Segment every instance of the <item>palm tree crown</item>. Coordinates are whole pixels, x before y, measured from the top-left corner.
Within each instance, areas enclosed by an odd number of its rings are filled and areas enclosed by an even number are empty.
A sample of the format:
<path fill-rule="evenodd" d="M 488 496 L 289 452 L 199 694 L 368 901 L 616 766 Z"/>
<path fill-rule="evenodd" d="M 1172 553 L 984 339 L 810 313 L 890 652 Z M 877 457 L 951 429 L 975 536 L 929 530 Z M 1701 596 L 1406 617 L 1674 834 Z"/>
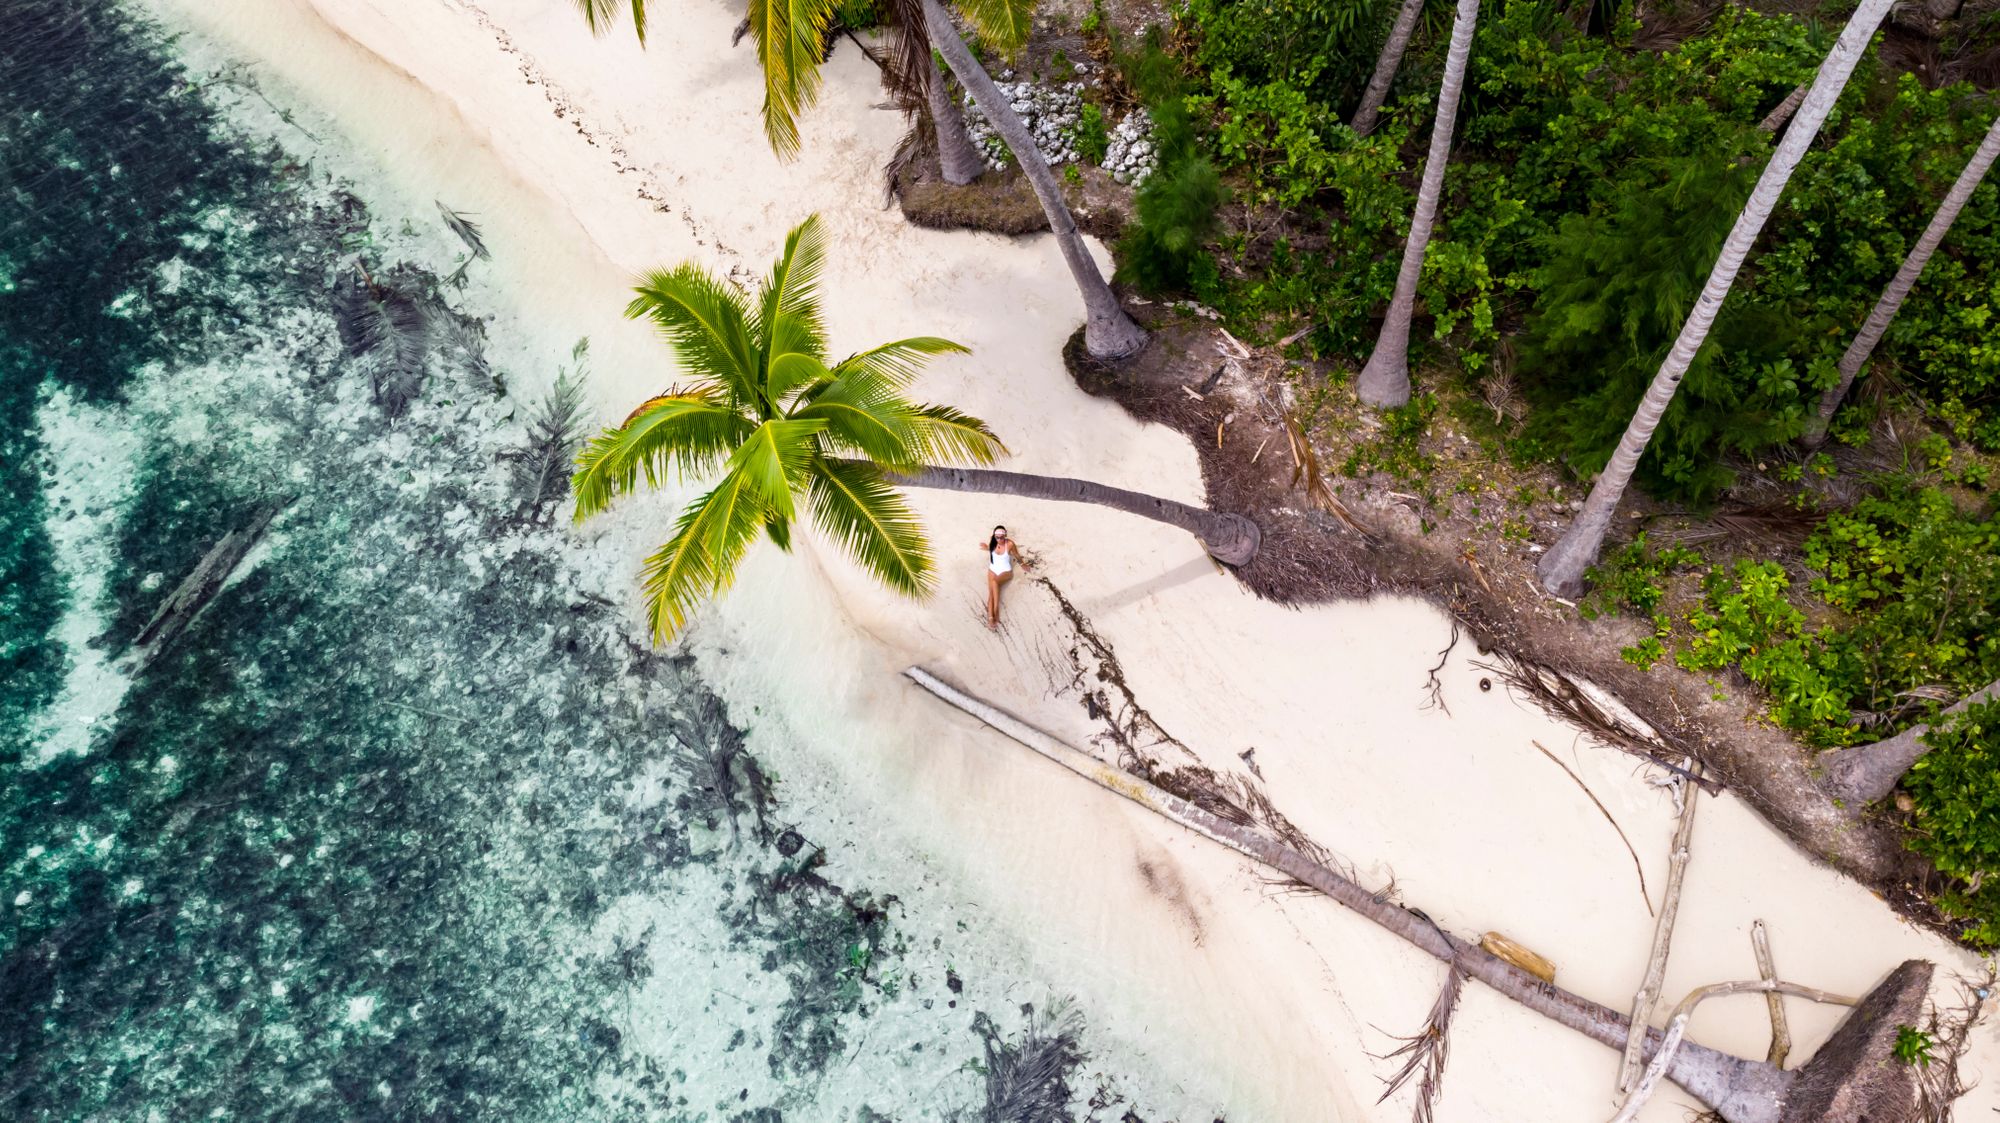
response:
<path fill-rule="evenodd" d="M 653 635 L 663 642 L 683 628 L 694 604 L 729 589 L 738 563 L 759 529 L 786 550 L 802 501 L 814 523 L 887 585 L 900 592 L 923 596 L 933 587 L 933 562 L 921 526 L 887 476 L 936 463 L 990 463 L 1005 448 L 982 421 L 947 407 L 912 402 L 904 394 L 929 357 L 967 349 L 943 338 L 921 336 L 898 340 L 829 363 L 816 290 L 827 247 L 816 215 L 791 231 L 773 268 L 754 296 L 690 263 L 645 276 L 626 314 L 654 320 L 696 380 L 654 397 L 588 443 L 575 473 L 576 519 L 586 519 L 639 485 L 658 486 L 670 472 L 704 476 L 721 468 L 723 478 L 682 510 L 670 540 L 645 562 L 645 581 Z"/>

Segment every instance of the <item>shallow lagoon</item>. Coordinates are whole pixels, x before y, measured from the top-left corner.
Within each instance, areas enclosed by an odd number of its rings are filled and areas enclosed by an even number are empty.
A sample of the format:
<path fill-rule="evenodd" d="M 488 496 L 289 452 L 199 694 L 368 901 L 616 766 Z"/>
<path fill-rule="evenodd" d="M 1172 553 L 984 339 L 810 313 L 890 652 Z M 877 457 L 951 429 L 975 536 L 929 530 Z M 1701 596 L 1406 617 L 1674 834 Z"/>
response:
<path fill-rule="evenodd" d="M 183 69 L 168 35 L 108 0 L 18 0 L 1 10 L 0 175 L 0 440 L 9 465 L 0 526 L 3 791 L 0 800 L 0 1031 L 5 1093 L 19 1119 L 262 1118 L 1030 1119 L 1122 1118 L 1131 1081 L 1088 1064 L 1089 1031 L 1052 984 L 953 959 L 956 920 L 927 914 L 921 885 L 836 885 L 821 875 L 824 817 L 795 813 L 690 662 L 633 641 L 604 574 L 561 530 L 562 504 L 538 501 L 520 458 L 547 402 L 507 388 L 588 376 L 588 348 L 490 354 L 482 264 L 441 217 L 320 169 L 286 146 L 327 130 L 278 111 L 249 70 L 206 55 Z M 269 531 L 210 604 L 164 649 L 139 651 L 131 640 L 219 539 L 275 510 Z M 373 343 L 356 278 L 376 304 L 418 307 L 422 332 Z"/>

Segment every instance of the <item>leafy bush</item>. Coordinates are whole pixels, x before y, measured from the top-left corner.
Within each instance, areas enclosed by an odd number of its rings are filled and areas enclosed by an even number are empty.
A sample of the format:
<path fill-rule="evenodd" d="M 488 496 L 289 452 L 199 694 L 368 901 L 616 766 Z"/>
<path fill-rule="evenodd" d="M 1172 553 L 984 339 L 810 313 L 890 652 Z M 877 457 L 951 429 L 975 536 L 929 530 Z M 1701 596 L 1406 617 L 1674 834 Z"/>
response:
<path fill-rule="evenodd" d="M 1136 197 L 1135 216 L 1117 245 L 1118 279 L 1152 293 L 1191 290 L 1205 296 L 1218 285 L 1218 272 L 1205 244 L 1216 227 L 1215 214 L 1227 195 L 1218 170 L 1203 151 L 1184 95 L 1185 81 L 1176 62 L 1164 51 L 1157 29 L 1152 29 L 1136 50 L 1115 55 L 1127 82 L 1145 100 L 1153 123 L 1152 141 L 1157 163 Z"/>
<path fill-rule="evenodd" d="M 1093 102 L 1086 102 L 1080 112 L 1078 122 L 1074 128 L 1074 139 L 1076 151 L 1082 159 L 1094 165 L 1102 165 L 1108 153 L 1109 145 L 1109 132 L 1101 107 Z"/>
<path fill-rule="evenodd" d="M 1940 871 L 1967 884 L 1942 898 L 1947 910 L 1978 923 L 1969 938 L 1985 946 L 2000 944 L 2000 879 L 1988 886 L 1985 880 L 2000 873 L 2000 782 L 2000 701 L 1973 706 L 1923 736 L 1929 749 L 1903 780 L 1915 799 L 1916 828 L 1912 846 L 1931 859 Z"/>

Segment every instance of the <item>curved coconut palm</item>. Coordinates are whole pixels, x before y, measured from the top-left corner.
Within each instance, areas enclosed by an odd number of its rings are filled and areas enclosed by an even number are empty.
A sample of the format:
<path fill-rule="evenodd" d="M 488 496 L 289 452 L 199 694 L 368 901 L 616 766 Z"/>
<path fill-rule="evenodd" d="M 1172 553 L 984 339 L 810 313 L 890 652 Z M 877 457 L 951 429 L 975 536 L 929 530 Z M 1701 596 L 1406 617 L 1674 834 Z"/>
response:
<path fill-rule="evenodd" d="M 1356 390 L 1363 403 L 1380 409 L 1406 405 L 1411 395 L 1408 367 L 1409 336 L 1417 288 L 1439 202 L 1479 8 L 1479 0 L 1458 0 L 1429 150 L 1394 295 L 1375 347 L 1357 379 Z"/>
<path fill-rule="evenodd" d="M 1819 68 L 1791 126 L 1782 137 L 1724 243 L 1704 287 L 1608 463 L 1595 482 L 1580 512 L 1562 538 L 1544 556 L 1537 570 L 1544 587 L 1557 595 L 1574 597 L 1582 592 L 1587 569 L 1595 564 L 1616 507 L 1653 434 L 1720 311 L 1738 273 L 1780 197 L 1788 179 L 1812 143 L 1889 8 L 1893 0 L 1862 0 Z"/>
<path fill-rule="evenodd" d="M 897 340 L 830 363 L 816 291 L 827 248 L 816 216 L 790 231 L 782 253 L 754 296 L 690 263 L 645 276 L 626 314 L 656 322 L 697 380 L 646 400 L 621 423 L 595 437 L 580 456 L 573 481 L 578 521 L 604 510 L 616 499 L 669 476 L 721 473 L 721 481 L 683 508 L 669 541 L 645 562 L 645 580 L 652 631 L 661 641 L 681 630 L 696 603 L 726 591 L 746 550 L 760 532 L 788 551 L 793 523 L 807 517 L 883 583 L 904 594 L 924 595 L 933 585 L 933 559 L 918 521 L 894 483 L 1105 504 L 1192 531 L 1219 560 L 1240 565 L 1255 555 L 1259 533 L 1249 519 L 1081 481 L 933 464 L 989 464 L 1005 447 L 982 421 L 948 407 L 912 402 L 904 393 L 930 357 L 967 350 L 956 342 L 927 336 Z"/>
<path fill-rule="evenodd" d="M 1378 60 L 1350 126 L 1357 135 L 1365 137 L 1373 130 L 1425 4 L 1425 0 L 1403 0 L 1389 34 L 1378 56 Z"/>
<path fill-rule="evenodd" d="M 1823 444 L 1831 421 L 1859 373 L 1970 197 L 2000 154 L 2000 114 L 1994 122 L 1873 309 L 1838 365 L 1839 380 L 1824 393 L 1816 411 L 1800 441 L 1809 448 Z"/>
<path fill-rule="evenodd" d="M 1035 145 L 1032 134 L 963 41 L 938 0 L 890 0 L 884 8 L 892 35 L 884 79 L 906 109 L 928 104 L 948 174 L 957 182 L 970 182 L 978 168 L 967 168 L 967 154 L 977 155 L 945 90 L 930 49 L 935 48 L 1014 156 L 1037 197 L 1086 307 L 1085 344 L 1091 356 L 1108 361 L 1128 357 L 1142 348 L 1149 336 L 1126 312 L 1090 254 L 1055 177 Z M 825 31 L 832 17 L 833 0 L 749 0 L 747 25 L 755 41 L 766 84 L 763 111 L 767 138 L 782 158 L 795 155 L 799 147 L 797 115 L 815 103 L 819 89 Z M 960 0 L 959 8 L 984 42 L 1002 51 L 1017 47 L 1027 36 L 1032 9 L 1031 0 Z M 620 0 L 575 0 L 595 30 L 605 27 Z M 642 19 L 646 0 L 629 0 L 635 19 Z"/>

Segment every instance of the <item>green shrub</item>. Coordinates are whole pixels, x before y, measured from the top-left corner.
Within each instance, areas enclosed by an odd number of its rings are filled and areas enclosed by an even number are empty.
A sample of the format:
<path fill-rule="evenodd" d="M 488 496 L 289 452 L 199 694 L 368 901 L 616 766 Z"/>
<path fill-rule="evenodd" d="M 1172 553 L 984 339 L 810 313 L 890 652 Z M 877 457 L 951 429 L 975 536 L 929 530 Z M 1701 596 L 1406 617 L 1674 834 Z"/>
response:
<path fill-rule="evenodd" d="M 1079 115 L 1079 120 L 1074 130 L 1074 139 L 1076 150 L 1082 159 L 1094 165 L 1102 165 L 1108 153 L 1109 133 L 1102 109 L 1095 103 L 1085 103 Z"/>
<path fill-rule="evenodd" d="M 2000 781 L 2000 701 L 1973 706 L 1927 733 L 1923 739 L 1930 749 L 1903 779 L 1914 799 L 1916 829 L 1911 846 L 1932 860 L 1940 872 L 1966 883 L 1943 897 L 1946 909 L 1977 923 L 1970 938 L 1989 947 L 2000 943 Z"/>

